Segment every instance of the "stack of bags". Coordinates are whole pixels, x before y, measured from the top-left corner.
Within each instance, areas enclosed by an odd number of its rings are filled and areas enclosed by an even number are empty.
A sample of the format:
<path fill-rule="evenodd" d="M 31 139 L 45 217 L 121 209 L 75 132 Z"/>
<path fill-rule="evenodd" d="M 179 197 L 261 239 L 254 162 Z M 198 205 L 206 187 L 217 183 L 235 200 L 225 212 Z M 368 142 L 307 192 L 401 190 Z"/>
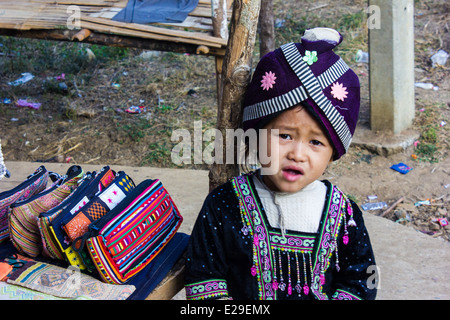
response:
<path fill-rule="evenodd" d="M 49 171 L 42 165 L 23 182 L 11 190 L 0 193 L 0 243 L 10 241 L 20 255 L 33 258 L 41 255 L 48 258 L 64 261 L 70 266 L 79 269 L 88 274 L 93 273 L 105 283 L 116 284 L 124 284 L 149 264 L 174 236 L 183 219 L 169 194 L 160 181 L 148 179 L 136 186 L 131 178 L 123 171 L 115 172 L 107 165 L 97 172 L 85 172 L 78 164 L 69 168 L 64 176 Z"/>

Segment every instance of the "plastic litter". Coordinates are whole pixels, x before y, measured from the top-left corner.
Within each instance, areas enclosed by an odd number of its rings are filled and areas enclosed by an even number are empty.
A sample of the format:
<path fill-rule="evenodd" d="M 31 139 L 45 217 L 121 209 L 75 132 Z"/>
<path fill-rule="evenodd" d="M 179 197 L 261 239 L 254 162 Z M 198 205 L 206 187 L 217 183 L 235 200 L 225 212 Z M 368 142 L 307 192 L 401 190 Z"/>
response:
<path fill-rule="evenodd" d="M 56 80 L 65 80 L 65 75 L 63 72 L 62 74 L 54 77 Z"/>
<path fill-rule="evenodd" d="M 275 21 L 275 28 L 280 28 L 285 26 L 286 20 L 284 19 L 279 19 L 278 17 Z"/>
<path fill-rule="evenodd" d="M 361 206 L 364 211 L 375 210 L 383 209 L 383 208 L 387 207 L 387 203 L 385 202 L 377 202 L 373 203 L 366 203 Z"/>
<path fill-rule="evenodd" d="M 368 53 L 361 50 L 358 50 L 358 51 L 355 58 L 356 62 L 367 63 L 369 62 L 369 55 Z"/>
<path fill-rule="evenodd" d="M 442 50 L 438 50 L 438 52 L 434 54 L 431 58 L 433 68 L 434 67 L 438 66 L 436 65 L 444 66 L 446 63 L 449 56 L 449 55 L 446 51 Z"/>
<path fill-rule="evenodd" d="M 14 81 L 10 82 L 8 82 L 9 85 L 16 86 L 20 85 L 29 81 L 33 79 L 35 77 L 30 73 L 21 73 L 22 77 Z"/>
<path fill-rule="evenodd" d="M 408 224 L 406 223 L 411 222 L 411 218 L 409 214 L 405 212 L 401 211 L 400 212 L 396 212 L 395 214 L 397 218 L 396 223 L 404 224 Z"/>
<path fill-rule="evenodd" d="M 433 89 L 435 91 L 439 90 L 439 87 L 432 85 L 434 84 L 429 83 L 417 82 L 419 83 L 415 83 L 415 87 L 421 88 L 424 89 L 429 90 Z"/>
<path fill-rule="evenodd" d="M 444 227 L 448 225 L 448 223 L 447 219 L 443 218 L 441 218 L 437 219 L 437 220 L 442 227 Z"/>
<path fill-rule="evenodd" d="M 431 204 L 430 200 L 423 200 L 416 202 L 414 205 L 417 207 L 424 205 L 429 205 Z"/>
<path fill-rule="evenodd" d="M 403 174 L 406 174 L 412 170 L 413 168 L 406 165 L 407 164 L 402 163 L 398 163 L 390 167 L 390 168 Z"/>
<path fill-rule="evenodd" d="M 3 101 L 4 104 L 10 104 L 11 103 L 11 99 L 7 98 L 4 98 Z"/>
<path fill-rule="evenodd" d="M 146 107 L 144 106 L 131 106 L 124 111 L 131 114 L 139 114 L 146 111 Z"/>
<path fill-rule="evenodd" d="M 20 107 L 28 107 L 36 110 L 40 108 L 41 104 L 42 103 L 38 103 L 28 102 L 28 101 L 23 99 L 19 99 L 16 103 L 17 106 Z"/>

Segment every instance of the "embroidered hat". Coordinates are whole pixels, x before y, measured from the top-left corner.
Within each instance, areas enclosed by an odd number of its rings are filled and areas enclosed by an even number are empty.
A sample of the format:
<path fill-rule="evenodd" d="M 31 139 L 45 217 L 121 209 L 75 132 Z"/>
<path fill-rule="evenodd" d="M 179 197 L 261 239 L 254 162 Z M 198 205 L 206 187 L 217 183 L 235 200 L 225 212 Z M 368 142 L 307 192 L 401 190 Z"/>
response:
<path fill-rule="evenodd" d="M 251 128 L 258 129 L 262 127 L 281 112 L 301 103 L 305 103 L 311 107 L 315 117 L 319 120 L 333 144 L 335 150 L 334 161 L 347 152 L 357 123 L 360 105 L 360 84 L 357 76 L 339 56 L 331 51 L 342 42 L 343 37 L 339 32 L 328 28 L 316 28 L 305 31 L 300 43 L 288 43 L 262 57 L 256 68 L 251 82 L 248 87 L 243 106 L 243 129 L 247 130 Z"/>

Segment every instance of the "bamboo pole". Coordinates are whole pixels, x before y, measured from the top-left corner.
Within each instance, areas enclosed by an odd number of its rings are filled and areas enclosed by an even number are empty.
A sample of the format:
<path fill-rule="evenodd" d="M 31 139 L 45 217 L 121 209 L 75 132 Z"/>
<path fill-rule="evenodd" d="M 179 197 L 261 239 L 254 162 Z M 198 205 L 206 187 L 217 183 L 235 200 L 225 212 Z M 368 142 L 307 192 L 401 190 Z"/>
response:
<path fill-rule="evenodd" d="M 231 20 L 230 34 L 222 68 L 221 80 L 222 84 L 222 89 L 218 97 L 219 104 L 216 128 L 221 131 L 224 143 L 222 147 L 222 153 L 224 157 L 223 165 L 214 161 L 209 173 L 210 191 L 239 173 L 237 162 L 231 164 L 225 163 L 227 146 L 226 135 L 226 129 L 235 129 L 239 127 L 241 120 L 242 103 L 245 91 L 250 80 L 251 74 L 251 61 L 257 30 L 258 18 L 261 4 L 261 0 L 237 0 L 233 2 L 233 8 Z"/>

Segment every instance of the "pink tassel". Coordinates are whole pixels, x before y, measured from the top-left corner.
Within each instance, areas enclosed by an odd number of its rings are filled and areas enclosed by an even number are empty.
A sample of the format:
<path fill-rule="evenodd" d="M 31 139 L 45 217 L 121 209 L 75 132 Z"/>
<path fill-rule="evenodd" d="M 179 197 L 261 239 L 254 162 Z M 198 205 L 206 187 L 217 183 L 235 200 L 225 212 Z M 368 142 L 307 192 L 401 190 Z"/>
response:
<path fill-rule="evenodd" d="M 343 241 L 344 245 L 347 245 L 349 241 L 349 238 L 347 234 L 346 233 L 343 237 Z"/>
<path fill-rule="evenodd" d="M 292 293 L 292 286 L 290 282 L 288 285 L 288 295 L 291 295 Z"/>
<path fill-rule="evenodd" d="M 309 289 L 308 285 L 305 284 L 303 288 L 304 294 L 307 295 L 309 294 Z"/>
<path fill-rule="evenodd" d="M 252 266 L 251 269 L 251 274 L 253 277 L 256 276 L 257 272 L 256 270 L 256 266 Z"/>

